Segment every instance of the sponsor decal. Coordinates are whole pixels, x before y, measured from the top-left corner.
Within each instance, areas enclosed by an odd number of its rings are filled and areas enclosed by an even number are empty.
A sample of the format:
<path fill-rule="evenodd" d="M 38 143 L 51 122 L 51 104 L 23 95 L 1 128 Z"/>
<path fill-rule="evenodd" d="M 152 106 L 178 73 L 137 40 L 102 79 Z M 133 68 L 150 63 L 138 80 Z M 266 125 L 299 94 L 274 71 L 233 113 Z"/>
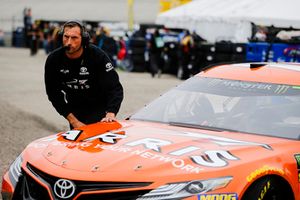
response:
<path fill-rule="evenodd" d="M 260 146 L 266 149 L 271 150 L 273 149 L 269 145 L 261 143 L 251 142 L 239 140 L 216 136 L 190 132 L 181 132 L 183 133 L 178 132 L 170 135 L 175 135 L 179 136 L 190 137 L 198 139 L 203 139 L 221 146 Z M 151 149 L 157 152 L 161 152 L 161 147 L 172 144 L 172 141 L 165 140 L 153 138 L 145 138 L 139 140 L 133 141 L 127 144 L 127 145 L 131 146 L 142 145 L 147 149 Z M 114 144 L 116 143 L 117 139 L 122 139 L 127 137 L 124 130 L 120 129 L 120 130 L 111 131 L 106 133 L 100 134 L 84 140 L 85 141 L 92 141 L 98 139 L 103 142 Z M 183 150 L 174 152 L 171 154 L 177 155 L 181 155 L 185 153 L 194 151 L 199 150 L 199 147 L 189 147 Z M 77 135 L 81 132 L 67 132 L 63 134 L 68 134 Z"/>
<path fill-rule="evenodd" d="M 150 152 L 146 149 L 140 150 L 134 149 L 130 147 L 119 146 L 115 146 L 103 145 L 99 144 L 93 147 L 96 148 L 108 150 L 121 153 L 125 153 L 129 155 L 133 155 L 138 156 L 145 159 L 156 161 L 160 162 L 169 163 L 175 168 L 191 173 L 199 173 L 203 170 L 202 168 L 195 165 L 189 164 L 186 160 L 175 157 L 174 156 L 162 155 L 155 152 Z"/>
<path fill-rule="evenodd" d="M 241 160 L 229 151 L 220 149 L 214 149 L 204 150 L 200 147 L 195 145 L 185 146 L 169 151 L 164 150 L 164 146 L 172 145 L 174 141 L 155 138 L 154 137 L 144 138 L 129 141 L 126 143 L 119 145 L 117 143 L 128 137 L 123 129 L 115 130 L 98 134 L 80 141 L 77 141 L 79 137 L 84 131 L 78 130 L 73 130 L 62 133 L 57 139 L 57 141 L 53 141 L 51 145 L 56 146 L 64 146 L 68 148 L 77 148 L 89 152 L 99 152 L 103 150 L 109 150 L 114 152 L 137 156 L 138 156 L 144 159 L 170 163 L 174 167 L 192 173 L 199 173 L 205 167 L 224 167 L 228 165 L 230 161 Z M 219 146 L 233 146 L 240 145 L 251 146 L 253 145 L 260 146 L 268 150 L 272 149 L 267 144 L 255 143 L 216 136 L 202 134 L 198 133 L 186 132 L 181 133 L 179 132 L 174 134 L 178 136 L 190 137 L 207 142 L 213 143 Z M 249 175 L 247 179 L 251 180 L 257 176 L 268 171 L 276 171 L 283 174 L 283 170 L 272 168 L 267 166 L 262 169 L 256 171 Z M 181 157 L 186 155 L 186 158 Z"/>
<path fill-rule="evenodd" d="M 50 137 L 42 138 L 29 144 L 28 147 L 36 148 L 37 149 L 44 148 L 48 146 L 48 142 L 54 141 L 58 139 L 57 138 L 56 136 L 48 136 Z"/>
<path fill-rule="evenodd" d="M 191 156 L 191 158 L 194 163 L 208 167 L 224 167 L 228 165 L 228 161 L 226 160 L 233 160 L 231 161 L 238 160 L 240 159 L 232 155 L 229 151 L 219 150 L 211 150 L 209 151 L 205 151 L 204 154 L 205 155 Z"/>
<path fill-rule="evenodd" d="M 238 200 L 238 196 L 237 193 L 221 193 L 219 194 L 199 194 L 198 196 L 198 200 Z"/>
<path fill-rule="evenodd" d="M 80 69 L 80 70 L 79 74 L 82 75 L 89 75 L 89 72 L 88 72 L 86 67 L 82 66 Z"/>
<path fill-rule="evenodd" d="M 78 80 L 76 79 L 74 79 L 71 81 L 66 82 L 67 85 L 72 84 L 74 84 L 78 82 Z"/>
<path fill-rule="evenodd" d="M 223 167 L 227 165 L 228 164 L 227 160 L 239 160 L 239 159 L 231 154 L 227 151 L 221 150 L 208 150 L 210 151 L 206 151 L 200 155 L 196 155 L 190 156 L 190 159 L 196 164 L 208 167 Z M 135 141 L 125 144 L 128 146 L 143 146 L 147 149 L 151 149 L 157 152 L 161 152 L 160 147 L 166 145 L 173 144 L 169 141 L 163 140 L 150 138 L 146 138 L 144 139 Z M 198 148 L 189 146 L 185 148 L 174 151 L 169 154 L 174 155 L 183 155 L 184 153 L 188 153 L 193 151 L 198 150 Z"/>
<path fill-rule="evenodd" d="M 89 80 L 86 79 L 84 80 L 78 80 L 79 84 L 82 85 L 86 85 L 86 82 Z"/>
<path fill-rule="evenodd" d="M 89 80 L 85 79 L 81 79 L 83 80 L 78 79 L 74 79 L 71 81 L 69 81 L 64 84 L 68 85 L 66 86 L 72 89 L 89 89 L 90 87 L 91 86 L 87 84 L 87 81 Z"/>
<path fill-rule="evenodd" d="M 208 82 L 208 84 L 209 87 L 218 87 L 227 88 L 231 90 L 236 90 L 248 92 L 257 92 L 262 91 L 267 92 L 265 91 L 270 91 L 270 92 L 275 89 L 272 88 L 273 85 L 272 84 L 264 83 L 248 82 L 244 82 L 232 80 L 222 80 L 214 79 Z"/>
<path fill-rule="evenodd" d="M 290 87 L 291 86 L 283 85 L 278 85 L 274 92 L 276 94 L 283 94 L 287 92 Z"/>
<path fill-rule="evenodd" d="M 75 185 L 72 181 L 64 179 L 60 179 L 56 181 L 54 185 L 54 192 L 56 196 L 62 199 L 67 199 L 73 196 L 75 192 Z"/>
<path fill-rule="evenodd" d="M 264 186 L 260 193 L 258 200 L 263 200 L 265 196 L 269 189 L 270 189 L 271 185 L 270 181 L 268 181 Z"/>
<path fill-rule="evenodd" d="M 81 130 L 72 130 L 68 131 L 62 134 L 61 137 L 62 135 L 64 139 L 72 141 L 76 141 L 78 137 L 79 137 L 82 132 Z"/>
<path fill-rule="evenodd" d="M 234 87 L 245 90 L 271 90 L 272 86 L 271 84 L 259 83 L 244 82 L 236 81 L 224 81 L 221 83 L 228 87 L 233 87 L 234 89 Z"/>
<path fill-rule="evenodd" d="M 267 166 L 269 165 L 264 165 L 263 167 L 256 170 L 246 177 L 246 178 L 248 182 L 252 182 L 253 180 L 262 175 L 264 175 L 270 173 L 279 173 L 280 175 L 284 175 L 284 171 L 281 169 L 273 167 Z"/>
<path fill-rule="evenodd" d="M 108 72 L 112 70 L 113 69 L 113 65 L 111 63 L 107 63 L 105 67 L 106 67 L 106 72 Z"/>
<path fill-rule="evenodd" d="M 218 136 L 203 134 L 199 133 L 187 132 L 180 132 L 173 134 L 172 132 L 171 135 L 175 135 L 187 137 L 190 137 L 203 140 L 207 140 L 210 142 L 217 144 L 221 146 L 260 146 L 266 149 L 271 150 L 272 150 L 272 147 L 266 144 L 262 143 L 251 142 L 247 141 L 239 140 L 232 139 Z M 167 134 L 166 132 L 165 134 Z"/>
<path fill-rule="evenodd" d="M 30 147 L 38 149 L 41 148 L 46 148 L 47 146 L 47 144 L 42 143 L 38 142 L 35 142 L 31 143 L 27 146 Z"/>
<path fill-rule="evenodd" d="M 300 89 L 300 86 L 294 86 L 291 88 L 296 89 Z"/>
<path fill-rule="evenodd" d="M 208 87 L 216 87 L 220 89 L 223 88 L 221 89 L 237 90 L 243 92 L 250 92 L 259 93 L 263 92 L 265 95 L 268 94 L 274 95 L 292 94 L 296 93 L 297 94 L 300 87 L 298 86 L 282 85 L 267 83 L 248 82 L 242 81 L 244 82 L 233 80 L 211 80 L 206 83 Z"/>
<path fill-rule="evenodd" d="M 65 91 L 63 90 L 60 91 L 64 94 L 63 95 L 65 103 L 67 103 L 68 105 L 67 95 Z"/>
<path fill-rule="evenodd" d="M 98 139 L 102 142 L 112 144 L 118 143 L 116 142 L 120 139 L 127 138 L 126 134 L 125 136 L 125 131 L 119 130 L 115 130 L 117 131 L 112 131 L 98 135 L 92 137 L 84 140 L 85 141 L 93 141 Z"/>
<path fill-rule="evenodd" d="M 61 69 L 60 72 L 64 74 L 70 73 L 69 72 L 69 70 L 67 69 Z"/>
<path fill-rule="evenodd" d="M 300 183 L 300 154 L 298 154 L 294 155 L 294 156 L 296 160 L 298 173 L 298 180 Z"/>
<path fill-rule="evenodd" d="M 72 149 L 72 148 L 76 148 L 77 147 L 79 149 L 87 151 L 88 148 L 91 147 L 96 146 L 92 143 L 86 142 L 64 142 L 56 141 L 54 142 L 50 145 L 57 146 L 61 146 Z"/>
<path fill-rule="evenodd" d="M 297 163 L 297 167 L 300 168 L 300 154 L 298 154 L 294 155 L 295 158 Z"/>

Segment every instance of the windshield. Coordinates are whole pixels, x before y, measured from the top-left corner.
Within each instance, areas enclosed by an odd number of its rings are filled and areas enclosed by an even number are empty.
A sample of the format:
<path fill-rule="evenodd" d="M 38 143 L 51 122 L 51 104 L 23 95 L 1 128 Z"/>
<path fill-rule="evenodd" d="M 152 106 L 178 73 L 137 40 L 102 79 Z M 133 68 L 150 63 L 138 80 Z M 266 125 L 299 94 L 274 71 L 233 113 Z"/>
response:
<path fill-rule="evenodd" d="M 300 131 L 300 86 L 251 82 L 211 78 L 205 78 L 196 76 L 186 81 L 177 87 L 166 93 L 133 115 L 130 119 L 148 121 L 153 121 L 196 128 L 194 127 L 222 130 L 227 130 L 265 135 L 295 139 L 299 139 Z"/>

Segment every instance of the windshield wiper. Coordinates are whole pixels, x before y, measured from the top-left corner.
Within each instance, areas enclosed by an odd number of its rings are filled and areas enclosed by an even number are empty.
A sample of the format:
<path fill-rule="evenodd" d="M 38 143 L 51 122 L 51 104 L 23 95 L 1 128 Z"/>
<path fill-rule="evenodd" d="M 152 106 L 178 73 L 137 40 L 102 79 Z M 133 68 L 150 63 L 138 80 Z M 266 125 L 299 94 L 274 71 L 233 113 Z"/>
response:
<path fill-rule="evenodd" d="M 169 122 L 168 124 L 173 126 L 177 126 L 190 128 L 194 128 L 208 130 L 223 132 L 223 131 L 234 132 L 240 132 L 237 130 L 224 128 L 218 127 L 209 126 L 205 125 L 192 124 L 180 122 Z"/>

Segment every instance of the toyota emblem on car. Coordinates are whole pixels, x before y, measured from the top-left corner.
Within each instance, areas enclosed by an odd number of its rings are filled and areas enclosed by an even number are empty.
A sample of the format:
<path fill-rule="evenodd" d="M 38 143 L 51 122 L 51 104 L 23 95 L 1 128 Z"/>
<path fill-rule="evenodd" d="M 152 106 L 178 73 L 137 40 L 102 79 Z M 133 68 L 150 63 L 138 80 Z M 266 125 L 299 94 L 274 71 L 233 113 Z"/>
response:
<path fill-rule="evenodd" d="M 75 185 L 72 181 L 64 179 L 59 179 L 59 180 L 55 182 L 54 187 L 54 192 L 59 198 L 66 199 L 71 197 L 75 192 Z"/>

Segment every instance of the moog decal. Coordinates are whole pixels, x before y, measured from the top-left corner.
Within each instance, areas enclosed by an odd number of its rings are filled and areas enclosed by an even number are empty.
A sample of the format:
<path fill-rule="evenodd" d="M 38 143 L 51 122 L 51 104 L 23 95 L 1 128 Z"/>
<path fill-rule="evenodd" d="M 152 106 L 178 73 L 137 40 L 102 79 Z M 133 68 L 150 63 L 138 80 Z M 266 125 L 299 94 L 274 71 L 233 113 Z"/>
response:
<path fill-rule="evenodd" d="M 198 200 L 238 200 L 238 196 L 237 193 L 221 193 L 219 194 L 199 194 L 198 196 Z"/>

